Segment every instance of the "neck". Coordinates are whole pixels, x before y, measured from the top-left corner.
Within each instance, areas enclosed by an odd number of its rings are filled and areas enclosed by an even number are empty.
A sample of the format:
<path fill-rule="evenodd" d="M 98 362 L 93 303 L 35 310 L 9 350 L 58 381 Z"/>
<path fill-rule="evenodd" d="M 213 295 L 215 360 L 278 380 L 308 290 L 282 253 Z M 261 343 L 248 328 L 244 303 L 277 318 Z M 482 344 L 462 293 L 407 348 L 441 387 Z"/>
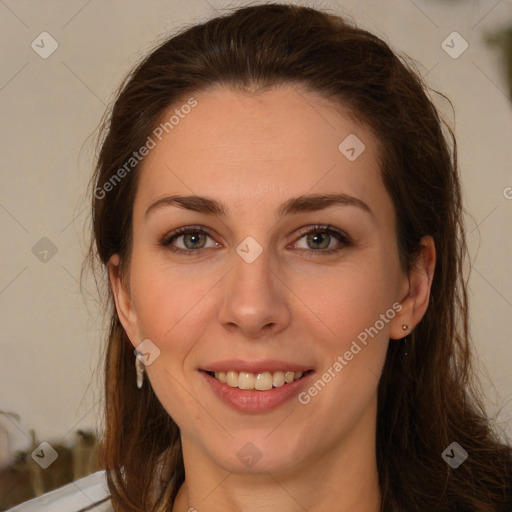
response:
<path fill-rule="evenodd" d="M 185 468 L 187 477 L 176 498 L 172 512 L 201 512 L 222 510 L 232 512 L 266 512 L 270 509 L 278 509 L 282 512 L 305 510 L 309 512 L 354 512 L 379 512 L 381 503 L 375 444 L 376 437 L 375 422 L 362 417 L 345 438 L 320 454 L 316 454 L 288 471 L 277 472 L 263 469 L 259 473 L 239 474 L 222 469 L 189 439 L 182 437 L 182 442 Z M 375 414 L 371 407 L 365 414 Z"/>

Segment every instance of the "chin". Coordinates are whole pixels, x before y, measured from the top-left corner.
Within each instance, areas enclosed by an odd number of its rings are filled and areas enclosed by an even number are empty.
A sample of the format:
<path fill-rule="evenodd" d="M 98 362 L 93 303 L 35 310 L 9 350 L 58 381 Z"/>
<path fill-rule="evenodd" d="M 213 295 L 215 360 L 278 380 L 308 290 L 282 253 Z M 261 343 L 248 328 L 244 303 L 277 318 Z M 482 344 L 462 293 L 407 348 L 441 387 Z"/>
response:
<path fill-rule="evenodd" d="M 292 439 L 268 434 L 273 430 L 265 428 L 263 432 L 251 435 L 241 435 L 230 438 L 228 443 L 219 443 L 209 450 L 215 462 L 225 470 L 237 474 L 279 473 L 284 474 L 295 471 L 300 460 L 304 458 L 304 443 L 290 443 Z M 299 452 L 301 456 L 299 460 L 298 456 Z"/>

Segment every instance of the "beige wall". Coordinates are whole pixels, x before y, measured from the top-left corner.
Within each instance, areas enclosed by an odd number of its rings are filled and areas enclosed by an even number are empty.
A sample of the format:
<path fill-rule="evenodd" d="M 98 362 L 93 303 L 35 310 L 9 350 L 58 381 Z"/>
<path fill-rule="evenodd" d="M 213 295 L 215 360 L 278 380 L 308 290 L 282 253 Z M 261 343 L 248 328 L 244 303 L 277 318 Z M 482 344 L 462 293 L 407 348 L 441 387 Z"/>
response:
<path fill-rule="evenodd" d="M 0 410 L 17 412 L 21 421 L 1 420 L 9 432 L 10 450 L 28 447 L 28 430 L 34 427 L 40 440 L 70 440 L 74 430 L 98 427 L 101 374 L 91 374 L 98 364 L 103 335 L 100 314 L 94 302 L 96 292 L 92 280 L 86 281 L 85 305 L 77 283 L 83 257 L 87 201 L 83 194 L 92 169 L 93 133 L 116 87 L 135 61 L 168 32 L 185 23 L 199 21 L 214 14 L 214 9 L 248 2 L 152 0 L 109 1 L 9 0 L 0 3 L 0 29 L 2 64 L 0 75 L 1 147 L 0 219 L 2 251 L 0 274 Z M 448 94 L 454 104 L 465 200 L 468 213 L 469 242 L 474 269 L 470 282 L 473 332 L 477 351 L 495 387 L 485 378 L 490 404 L 512 399 L 512 274 L 510 267 L 512 248 L 512 199 L 505 199 L 504 190 L 512 185 L 512 110 L 499 52 L 483 44 L 484 33 L 512 19 L 512 3 L 504 1 L 367 0 L 339 2 L 308 3 L 352 16 L 360 25 L 381 35 L 393 46 L 421 62 L 432 86 Z M 442 49 L 441 42 L 455 30 L 470 44 L 462 55 L 454 60 Z M 31 48 L 31 42 L 44 30 L 58 42 L 58 49 L 45 60 Z M 31 250 L 45 236 L 58 250 L 45 264 Z M 512 435 L 512 403 L 508 402 L 500 417 Z M 5 439 L 0 438 L 0 459 L 5 459 Z M 47 38 L 44 52 L 52 47 Z"/>

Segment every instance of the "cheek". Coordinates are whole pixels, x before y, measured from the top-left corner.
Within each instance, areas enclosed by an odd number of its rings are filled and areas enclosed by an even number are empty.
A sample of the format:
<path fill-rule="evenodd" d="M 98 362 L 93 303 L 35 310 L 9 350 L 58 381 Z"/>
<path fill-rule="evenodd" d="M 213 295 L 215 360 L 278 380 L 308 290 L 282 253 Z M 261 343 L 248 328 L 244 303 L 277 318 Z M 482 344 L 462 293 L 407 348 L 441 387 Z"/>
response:
<path fill-rule="evenodd" d="M 349 431 L 353 425 L 361 416 L 371 400 L 375 399 L 375 395 L 385 361 L 389 339 L 389 325 L 396 314 L 393 304 L 393 298 L 387 276 L 376 266 L 367 266 L 362 273 L 362 267 L 354 267 L 345 269 L 325 280 L 330 286 L 329 293 L 321 293 L 318 288 L 308 296 L 308 304 L 317 310 L 321 322 L 313 317 L 308 325 L 304 326 L 314 337 L 317 351 L 321 356 L 321 366 L 318 370 L 316 379 L 300 398 L 300 403 L 314 412 L 315 417 L 330 417 L 332 431 L 343 432 Z M 333 415 L 332 410 L 342 410 L 343 414 Z"/>
<path fill-rule="evenodd" d="M 314 331 L 317 347 L 322 354 L 323 365 L 319 377 L 330 371 L 322 381 L 338 382 L 330 387 L 350 400 L 350 395 L 371 394 L 378 382 L 385 360 L 389 339 L 390 323 L 396 315 L 396 306 L 394 294 L 398 268 L 390 257 L 383 257 L 379 251 L 369 250 L 359 258 L 316 280 L 307 279 L 298 293 L 307 298 L 306 303 L 315 314 L 310 321 L 310 331 Z"/>
<path fill-rule="evenodd" d="M 192 430 L 194 422 L 201 420 L 201 412 L 186 383 L 188 376 L 187 358 L 196 345 L 208 323 L 208 313 L 205 309 L 205 305 L 208 301 L 208 292 L 219 279 L 218 275 L 201 277 L 194 275 L 194 271 L 181 268 L 169 268 L 149 257 L 140 257 L 132 262 L 133 276 L 131 284 L 141 340 L 150 339 L 160 350 L 159 356 L 146 370 L 153 389 L 159 400 L 170 415 L 180 426 L 191 423 L 188 428 Z"/>
<path fill-rule="evenodd" d="M 219 278 L 217 274 L 213 275 L 204 273 L 200 276 L 195 273 L 191 266 L 172 267 L 161 263 L 154 258 L 149 256 L 134 259 L 132 267 L 133 278 L 131 282 L 134 303 L 141 336 L 152 339 L 162 350 L 179 340 L 179 346 L 185 347 L 188 342 L 192 343 L 200 329 L 206 320 L 205 313 L 201 303 L 207 296 L 208 292 Z"/>
<path fill-rule="evenodd" d="M 303 299 L 305 304 L 315 315 L 318 328 L 323 330 L 333 349 L 342 348 L 362 331 L 371 326 L 393 305 L 396 273 L 389 264 L 384 265 L 385 258 L 380 258 L 376 251 L 367 251 L 366 254 L 361 253 L 361 257 L 354 258 L 336 268 L 324 269 L 320 272 L 303 273 L 294 285 L 294 292 Z M 388 323 L 382 328 L 379 322 L 380 329 L 387 331 Z"/>

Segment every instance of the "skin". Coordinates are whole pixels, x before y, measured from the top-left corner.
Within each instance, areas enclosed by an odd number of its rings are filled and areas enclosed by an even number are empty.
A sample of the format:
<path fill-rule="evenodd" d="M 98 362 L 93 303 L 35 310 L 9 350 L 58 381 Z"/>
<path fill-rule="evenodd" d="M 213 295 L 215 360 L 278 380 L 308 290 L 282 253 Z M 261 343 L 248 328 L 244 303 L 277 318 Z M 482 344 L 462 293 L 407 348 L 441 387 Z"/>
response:
<path fill-rule="evenodd" d="M 378 512 L 381 498 L 376 461 L 377 388 L 388 345 L 404 337 L 403 323 L 415 328 L 427 309 L 435 262 L 433 238 L 426 236 L 419 266 L 407 274 L 399 265 L 393 204 L 380 178 L 376 140 L 369 130 L 317 94 L 282 85 L 259 95 L 219 88 L 195 95 L 198 104 L 145 158 L 134 205 L 132 258 L 126 283 L 119 277 L 119 255 L 113 255 L 108 266 L 118 314 L 133 347 L 148 338 L 162 351 L 145 373 L 163 406 L 180 427 L 186 476 L 172 510 L 178 512 L 194 507 L 197 511 L 298 511 Z M 197 369 L 213 362 L 234 357 L 249 359 L 277 358 L 310 365 L 319 377 L 348 349 L 359 333 L 374 324 L 396 302 L 403 307 L 306 406 L 293 399 L 274 410 L 259 414 L 237 412 L 217 399 Z M 336 206 L 323 211 L 299 213 L 276 221 L 275 210 L 287 199 L 304 193 L 347 193 L 364 201 L 373 211 L 374 217 L 353 206 Z M 223 218 L 170 206 L 158 209 L 145 219 L 145 211 L 154 201 L 171 194 L 206 195 L 225 202 L 229 216 Z M 158 244 L 171 230 L 192 224 L 211 229 L 212 235 L 185 244 L 184 236 L 174 239 L 174 246 L 200 254 L 180 255 Z M 311 240 L 299 230 L 317 224 L 329 224 L 347 233 L 355 243 L 346 247 L 333 236 L 324 242 Z M 349 161 L 337 148 L 349 134 L 355 134 L 367 147 L 355 161 Z M 249 235 L 264 249 L 260 256 L 249 265 L 234 249 Z M 249 469 L 236 455 L 248 441 L 261 452 L 261 459 Z M 321 254 L 326 248 L 341 247 L 337 254 Z"/>

